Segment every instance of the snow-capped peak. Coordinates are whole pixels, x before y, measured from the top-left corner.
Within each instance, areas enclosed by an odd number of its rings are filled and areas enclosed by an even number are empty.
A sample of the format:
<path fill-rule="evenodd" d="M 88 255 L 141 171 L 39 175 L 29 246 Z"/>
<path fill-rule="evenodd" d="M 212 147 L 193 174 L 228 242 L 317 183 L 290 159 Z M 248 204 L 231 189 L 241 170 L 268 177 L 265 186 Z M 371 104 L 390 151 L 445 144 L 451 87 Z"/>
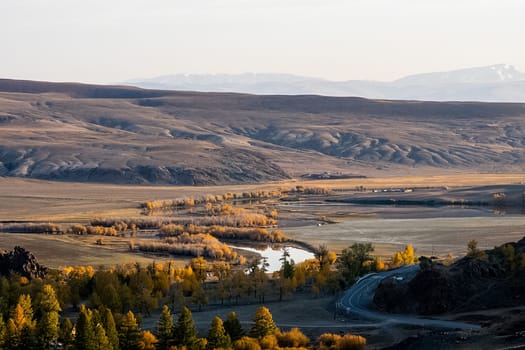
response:
<path fill-rule="evenodd" d="M 397 80 L 397 83 L 413 85 L 425 83 L 426 84 L 442 84 L 475 83 L 480 84 L 506 82 L 525 80 L 525 75 L 517 70 L 513 65 L 505 64 L 497 64 L 489 66 L 464 69 L 442 72 L 429 73 L 413 75 Z"/>
<path fill-rule="evenodd" d="M 495 72 L 498 76 L 500 81 L 510 81 L 519 80 L 519 76 L 521 75 L 515 68 L 513 65 L 505 64 L 498 64 L 500 65 L 496 65 L 490 66 L 490 69 Z"/>

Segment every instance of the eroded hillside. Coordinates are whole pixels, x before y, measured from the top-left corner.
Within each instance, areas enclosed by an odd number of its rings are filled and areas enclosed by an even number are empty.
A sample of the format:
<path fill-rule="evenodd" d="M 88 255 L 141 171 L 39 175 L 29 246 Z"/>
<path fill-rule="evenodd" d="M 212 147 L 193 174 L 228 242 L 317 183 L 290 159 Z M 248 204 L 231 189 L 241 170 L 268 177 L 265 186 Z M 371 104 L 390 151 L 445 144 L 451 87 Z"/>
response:
<path fill-rule="evenodd" d="M 521 170 L 525 162 L 525 104 L 447 103 L 373 100 L 314 96 L 265 96 L 234 94 L 181 92 L 115 87 L 0 80 L 0 176 L 14 176 L 75 181 L 130 183 L 217 184 L 279 180 L 314 172 L 325 172 L 367 175 L 381 173 L 387 174 L 430 173 L 453 171 L 469 171 L 512 172 Z"/>

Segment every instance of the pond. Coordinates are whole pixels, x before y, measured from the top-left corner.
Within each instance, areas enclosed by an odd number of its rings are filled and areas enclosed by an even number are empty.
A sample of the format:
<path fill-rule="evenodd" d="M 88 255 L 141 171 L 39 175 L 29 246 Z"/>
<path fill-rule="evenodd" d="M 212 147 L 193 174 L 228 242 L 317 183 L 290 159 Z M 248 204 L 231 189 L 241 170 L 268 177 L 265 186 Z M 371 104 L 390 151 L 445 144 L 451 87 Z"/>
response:
<path fill-rule="evenodd" d="M 269 265 L 268 270 L 270 272 L 278 271 L 281 267 L 281 259 L 285 250 L 287 250 L 289 254 L 291 259 L 297 264 L 302 262 L 306 260 L 314 258 L 314 253 L 303 249 L 287 246 L 276 247 L 268 246 L 263 249 L 257 249 L 252 247 L 232 246 L 232 248 L 253 252 L 261 255 L 261 257 L 266 258 Z"/>

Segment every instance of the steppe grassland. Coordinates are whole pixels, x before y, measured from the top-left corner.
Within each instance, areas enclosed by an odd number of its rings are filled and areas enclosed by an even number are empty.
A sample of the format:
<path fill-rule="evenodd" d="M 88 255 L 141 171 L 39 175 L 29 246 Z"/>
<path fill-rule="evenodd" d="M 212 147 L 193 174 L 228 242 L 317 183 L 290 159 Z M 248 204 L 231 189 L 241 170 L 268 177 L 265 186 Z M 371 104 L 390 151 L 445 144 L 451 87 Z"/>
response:
<path fill-rule="evenodd" d="M 156 186 L 122 185 L 56 182 L 11 178 L 0 178 L 0 221 L 86 221 L 96 216 L 123 217 L 139 215 L 138 204 L 153 199 L 159 200 L 186 197 L 194 197 L 209 194 L 237 193 L 246 191 L 271 190 L 280 188 L 287 189 L 300 185 L 312 187 L 325 187 L 331 189 L 353 189 L 359 186 L 370 188 L 403 187 L 432 187 L 439 186 L 454 187 L 514 184 L 525 182 L 525 174 L 456 174 L 452 175 L 416 176 L 381 178 L 362 178 L 306 181 L 298 180 L 258 184 L 219 186 Z"/>
<path fill-rule="evenodd" d="M 377 178 L 306 181 L 300 180 L 260 184 L 192 187 L 182 186 L 142 186 L 70 183 L 7 178 L 0 178 L 0 221 L 49 222 L 86 222 L 96 217 L 116 217 L 120 218 L 141 217 L 139 204 L 150 199 L 171 199 L 183 197 L 195 197 L 208 194 L 238 193 L 246 191 L 288 189 L 298 185 L 336 189 L 353 189 L 358 186 L 369 188 L 410 187 L 432 187 L 436 186 L 461 187 L 515 184 L 522 183 L 525 178 L 524 174 L 459 174 L 455 175 Z M 415 245 L 417 254 L 448 254 L 459 255 L 465 251 L 467 241 L 476 238 L 482 247 L 488 247 L 519 239 L 524 236 L 525 217 L 487 217 L 480 218 L 423 219 L 383 219 L 343 220 L 337 223 L 320 227 L 312 225 L 287 228 L 282 231 L 289 237 L 315 245 L 323 243 L 336 250 L 340 250 L 355 242 L 369 241 L 374 243 L 378 255 L 387 257 L 410 242 Z M 49 266 L 79 265 L 83 264 L 106 265 L 135 261 L 144 263 L 164 258 L 128 253 L 128 239 L 104 237 L 104 246 L 96 246 L 96 237 L 84 237 L 1 234 L 0 247 L 10 249 L 17 244 L 25 246 L 43 258 Z"/>

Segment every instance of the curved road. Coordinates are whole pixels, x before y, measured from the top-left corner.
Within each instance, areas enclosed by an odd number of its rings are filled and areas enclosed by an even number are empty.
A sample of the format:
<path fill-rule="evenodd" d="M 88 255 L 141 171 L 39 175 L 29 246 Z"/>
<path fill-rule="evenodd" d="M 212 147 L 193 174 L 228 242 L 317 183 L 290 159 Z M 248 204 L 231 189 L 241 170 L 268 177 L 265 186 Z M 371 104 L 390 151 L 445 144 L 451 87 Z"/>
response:
<path fill-rule="evenodd" d="M 419 265 L 410 265 L 393 270 L 377 273 L 370 274 L 360 278 L 351 288 L 346 291 L 343 296 L 336 305 L 337 309 L 342 310 L 350 314 L 356 315 L 366 319 L 377 321 L 384 323 L 411 325 L 434 328 L 447 328 L 469 330 L 480 330 L 480 326 L 466 323 L 426 318 L 395 314 L 387 314 L 372 310 L 369 308 L 373 303 L 373 298 L 374 292 L 383 279 L 395 276 L 405 279 L 412 277 L 419 269 Z"/>

